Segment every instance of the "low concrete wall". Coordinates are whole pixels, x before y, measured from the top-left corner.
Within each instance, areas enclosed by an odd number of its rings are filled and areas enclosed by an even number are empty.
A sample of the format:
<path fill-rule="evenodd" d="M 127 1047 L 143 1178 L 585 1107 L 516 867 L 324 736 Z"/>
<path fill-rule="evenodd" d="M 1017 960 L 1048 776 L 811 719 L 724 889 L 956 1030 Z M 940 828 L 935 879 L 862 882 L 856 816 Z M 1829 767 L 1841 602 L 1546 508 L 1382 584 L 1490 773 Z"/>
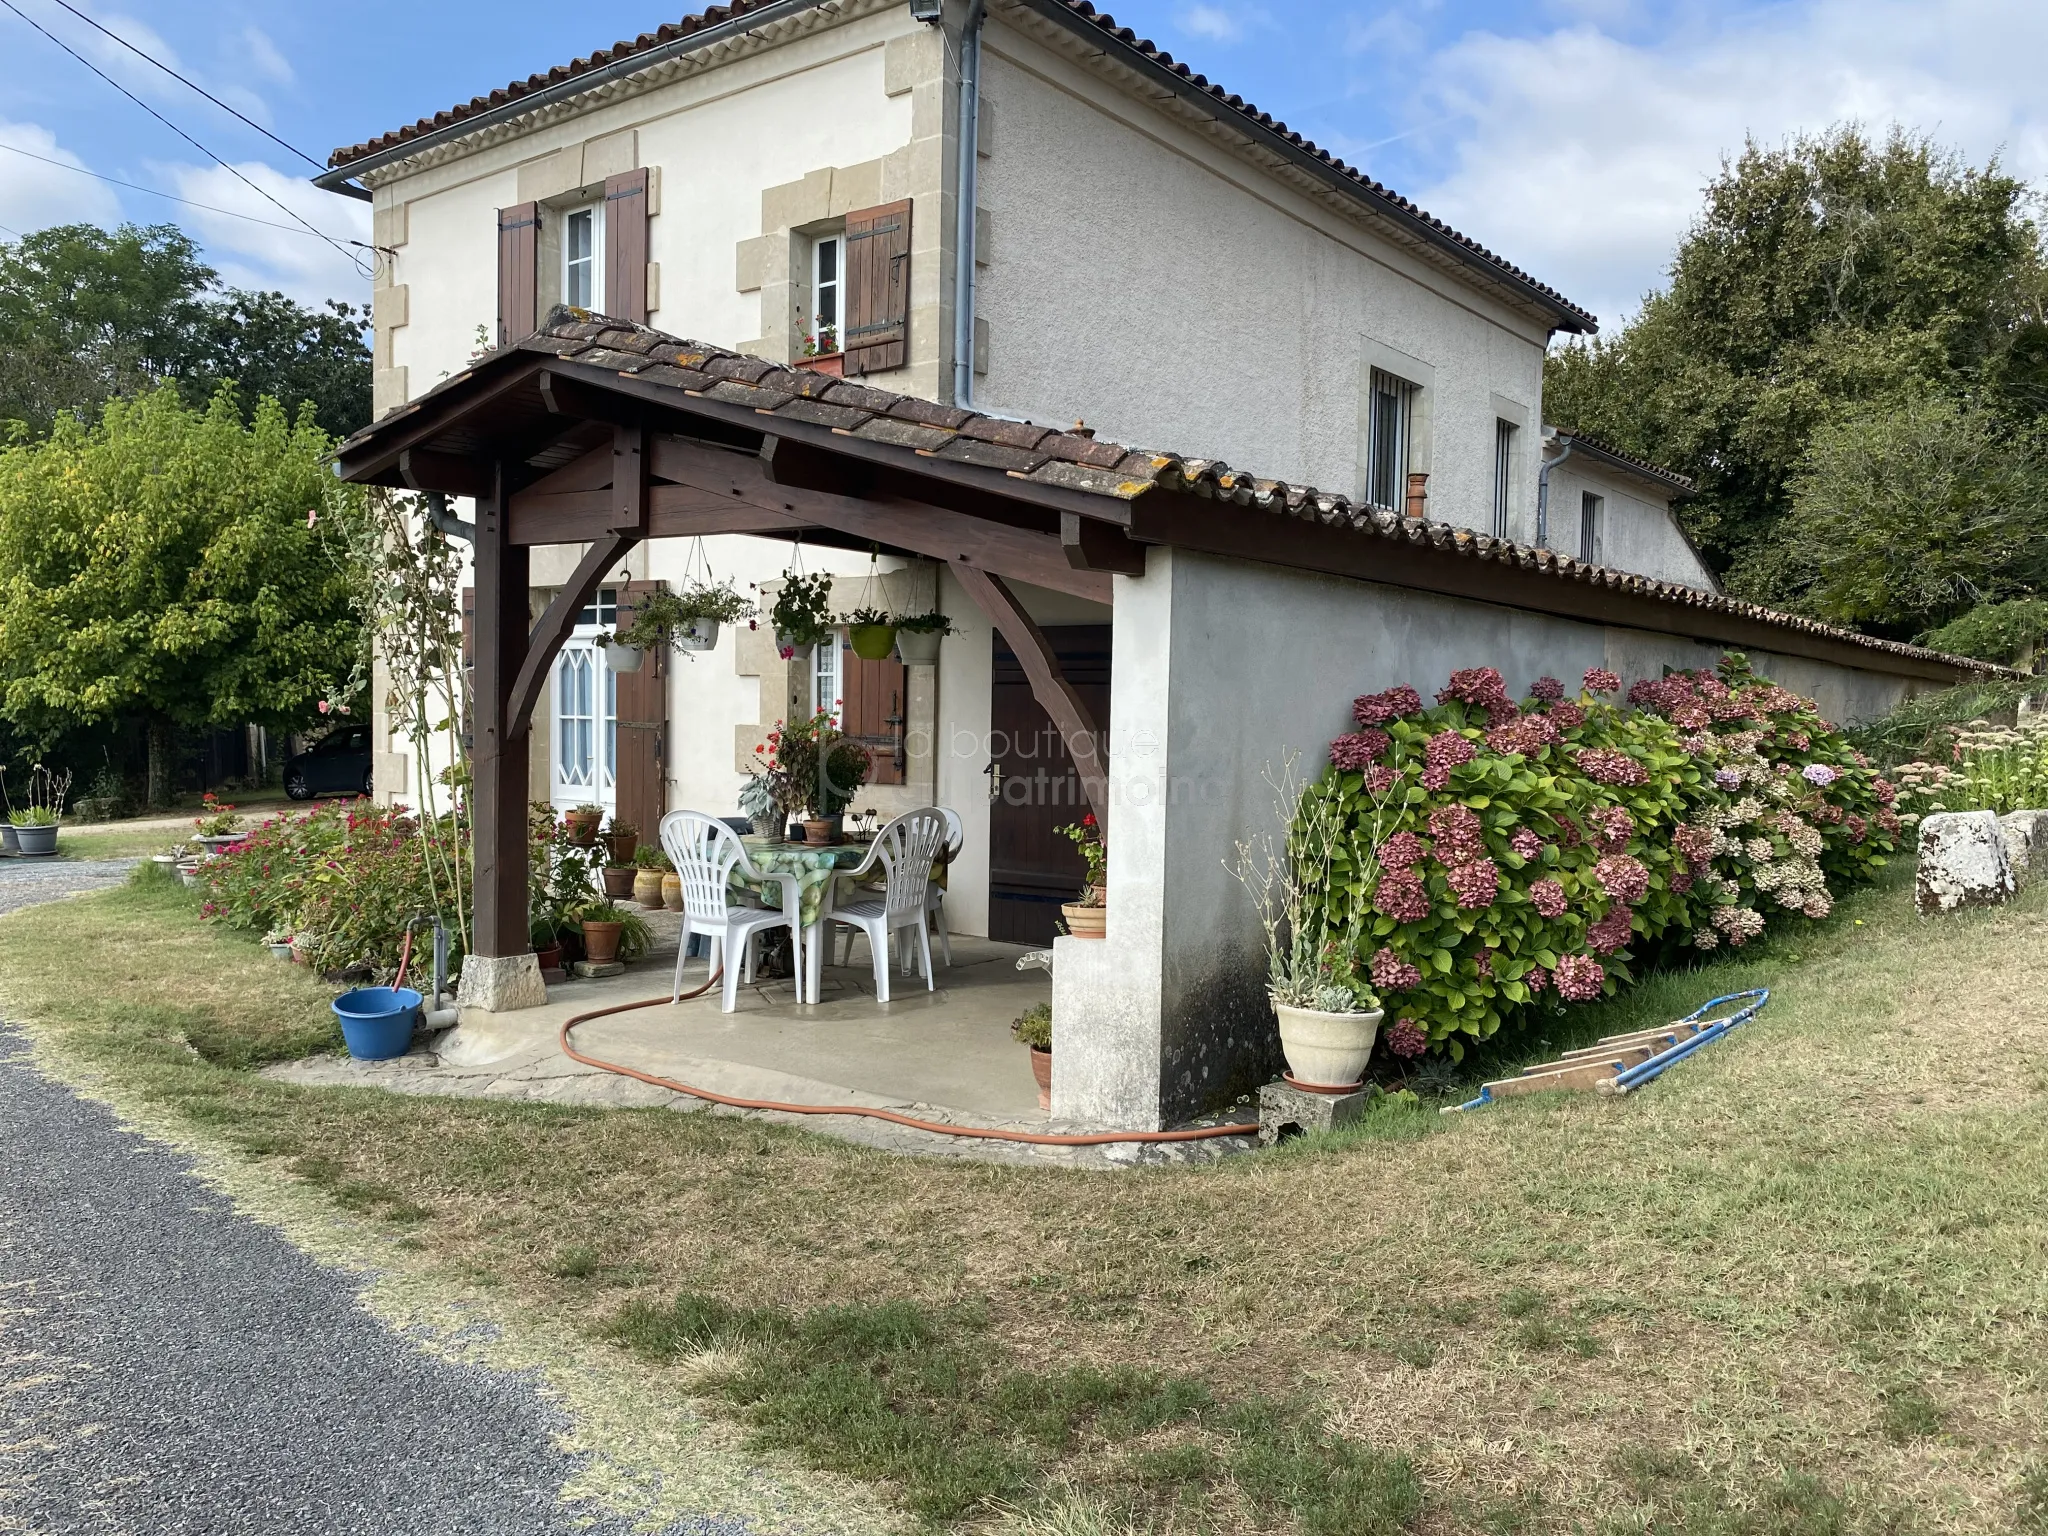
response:
<path fill-rule="evenodd" d="M 1712 666 L 1722 649 L 1671 636 L 1627 630 L 1312 573 L 1154 547 L 1144 577 L 1117 577 L 1115 594 L 1107 933 L 1105 939 L 1056 942 L 1054 1115 L 1147 1129 L 1184 1117 L 1266 1080 L 1277 1063 L 1277 1039 L 1263 993 L 1259 935 L 1250 901 L 1227 868 L 1238 842 L 1279 827 L 1272 785 L 1291 751 L 1303 778 L 1321 771 L 1330 739 L 1349 728 L 1353 697 L 1406 682 L 1429 694 L 1457 667 L 1498 666 L 1517 695 L 1546 673 L 1575 686 L 1586 668 L 1610 667 L 1629 681 L 1673 667 Z M 1919 684 L 1873 672 L 1757 654 L 1759 670 L 1812 697 L 1835 719 L 1858 719 L 1888 709 Z"/>

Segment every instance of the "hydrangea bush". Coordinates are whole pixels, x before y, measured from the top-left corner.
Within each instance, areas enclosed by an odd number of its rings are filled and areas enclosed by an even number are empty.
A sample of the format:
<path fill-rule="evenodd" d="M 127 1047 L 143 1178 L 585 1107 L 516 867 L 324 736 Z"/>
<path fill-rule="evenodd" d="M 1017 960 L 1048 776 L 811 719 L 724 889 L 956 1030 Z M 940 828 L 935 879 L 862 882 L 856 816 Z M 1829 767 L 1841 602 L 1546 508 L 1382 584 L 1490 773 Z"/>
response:
<path fill-rule="evenodd" d="M 1330 766 L 1309 791 L 1377 847 L 1369 932 L 1361 957 L 1392 1021 L 1384 1038 L 1395 1055 L 1415 1056 L 1435 1045 L 1461 1056 L 1466 1040 L 1488 1038 L 1534 1009 L 1596 999 L 1632 979 L 1632 966 L 1662 954 L 1746 943 L 1777 914 L 1826 915 L 1831 885 L 1867 878 L 1882 864 L 1899 826 L 1891 789 L 1804 698 L 1753 676 L 1744 657 L 1730 654 L 1715 673 L 1676 672 L 1638 683 L 1621 703 L 1622 678 L 1604 668 L 1588 670 L 1577 693 L 1546 677 L 1516 702 L 1492 667 L 1455 672 L 1430 706 L 1405 685 L 1354 700 L 1355 729 L 1330 744 Z"/>

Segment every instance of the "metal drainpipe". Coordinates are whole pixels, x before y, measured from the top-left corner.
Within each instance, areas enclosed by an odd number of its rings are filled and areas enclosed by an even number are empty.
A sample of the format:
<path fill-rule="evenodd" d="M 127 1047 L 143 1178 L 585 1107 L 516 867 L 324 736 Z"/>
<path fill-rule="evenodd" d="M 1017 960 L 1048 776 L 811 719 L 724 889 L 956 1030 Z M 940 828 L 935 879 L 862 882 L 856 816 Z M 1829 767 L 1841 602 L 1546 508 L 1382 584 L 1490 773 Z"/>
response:
<path fill-rule="evenodd" d="M 976 186 L 978 167 L 978 150 L 980 41 L 985 14 L 985 0 L 971 0 L 961 32 L 956 227 L 956 321 L 954 345 L 954 405 L 965 409 L 972 404 L 974 364 Z"/>
<path fill-rule="evenodd" d="M 475 544 L 475 525 L 461 520 L 450 511 L 446 494 L 430 491 L 426 496 L 428 515 L 432 525 L 447 537 Z"/>
<path fill-rule="evenodd" d="M 1574 445 L 1569 439 L 1563 439 L 1563 450 L 1554 458 L 1543 458 L 1540 463 L 1539 477 L 1536 538 L 1537 548 L 1548 548 L 1548 507 L 1549 479 L 1551 470 L 1569 458 Z"/>

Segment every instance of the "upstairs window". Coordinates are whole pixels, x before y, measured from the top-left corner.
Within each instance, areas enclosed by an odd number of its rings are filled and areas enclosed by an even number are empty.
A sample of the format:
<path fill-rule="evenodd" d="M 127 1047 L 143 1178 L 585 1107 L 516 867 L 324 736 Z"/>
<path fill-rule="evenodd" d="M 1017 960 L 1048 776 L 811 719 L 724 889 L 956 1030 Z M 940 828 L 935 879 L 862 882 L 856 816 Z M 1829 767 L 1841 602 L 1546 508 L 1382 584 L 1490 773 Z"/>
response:
<path fill-rule="evenodd" d="M 1497 418 L 1493 494 L 1493 521 L 1492 530 L 1494 537 L 1505 540 L 1509 535 L 1510 500 L 1513 482 L 1513 461 L 1517 429 L 1513 422 Z"/>
<path fill-rule="evenodd" d="M 844 277 L 843 240 L 838 235 L 818 238 L 813 245 L 813 269 L 812 274 L 813 314 L 810 328 L 818 353 L 825 354 L 841 351 L 843 330 L 841 301 Z"/>
<path fill-rule="evenodd" d="M 599 628 L 610 629 L 616 627 L 618 615 L 618 588 L 604 587 L 598 590 L 591 603 L 585 605 L 578 614 L 577 624 L 579 628 Z"/>
<path fill-rule="evenodd" d="M 1599 564 L 1600 524 L 1604 498 L 1594 493 L 1586 492 L 1582 494 L 1579 560 L 1589 564 Z"/>
<path fill-rule="evenodd" d="M 1368 414 L 1367 495 L 1372 506 L 1395 511 L 1404 511 L 1410 462 L 1416 386 L 1378 368 L 1370 372 Z"/>
<path fill-rule="evenodd" d="M 562 241 L 563 272 L 561 289 L 564 304 L 600 311 L 604 301 L 602 277 L 603 267 L 602 239 L 603 223 L 599 206 L 594 205 L 570 210 L 563 216 Z"/>

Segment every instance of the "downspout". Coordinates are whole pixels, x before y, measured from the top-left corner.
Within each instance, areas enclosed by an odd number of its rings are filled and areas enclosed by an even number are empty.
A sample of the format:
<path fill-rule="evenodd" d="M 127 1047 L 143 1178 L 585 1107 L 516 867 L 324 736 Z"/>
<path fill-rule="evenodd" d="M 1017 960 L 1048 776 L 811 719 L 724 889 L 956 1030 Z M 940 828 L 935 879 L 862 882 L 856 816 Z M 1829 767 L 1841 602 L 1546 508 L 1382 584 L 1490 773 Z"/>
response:
<path fill-rule="evenodd" d="M 1541 459 L 1539 467 L 1536 543 L 1538 548 L 1548 548 L 1548 508 L 1549 478 L 1552 469 L 1570 457 L 1574 445 L 1568 437 L 1559 437 L 1564 447 L 1554 458 L 1546 457 Z"/>
<path fill-rule="evenodd" d="M 428 516 L 432 525 L 447 537 L 475 545 L 475 524 L 460 520 L 451 512 L 446 494 L 438 492 L 429 492 L 426 496 Z"/>
<path fill-rule="evenodd" d="M 977 192 L 979 104 L 978 93 L 982 30 L 985 17 L 985 0 L 970 0 L 961 35 L 955 253 L 954 405 L 969 408 L 973 397 L 976 257 L 975 242 Z"/>

